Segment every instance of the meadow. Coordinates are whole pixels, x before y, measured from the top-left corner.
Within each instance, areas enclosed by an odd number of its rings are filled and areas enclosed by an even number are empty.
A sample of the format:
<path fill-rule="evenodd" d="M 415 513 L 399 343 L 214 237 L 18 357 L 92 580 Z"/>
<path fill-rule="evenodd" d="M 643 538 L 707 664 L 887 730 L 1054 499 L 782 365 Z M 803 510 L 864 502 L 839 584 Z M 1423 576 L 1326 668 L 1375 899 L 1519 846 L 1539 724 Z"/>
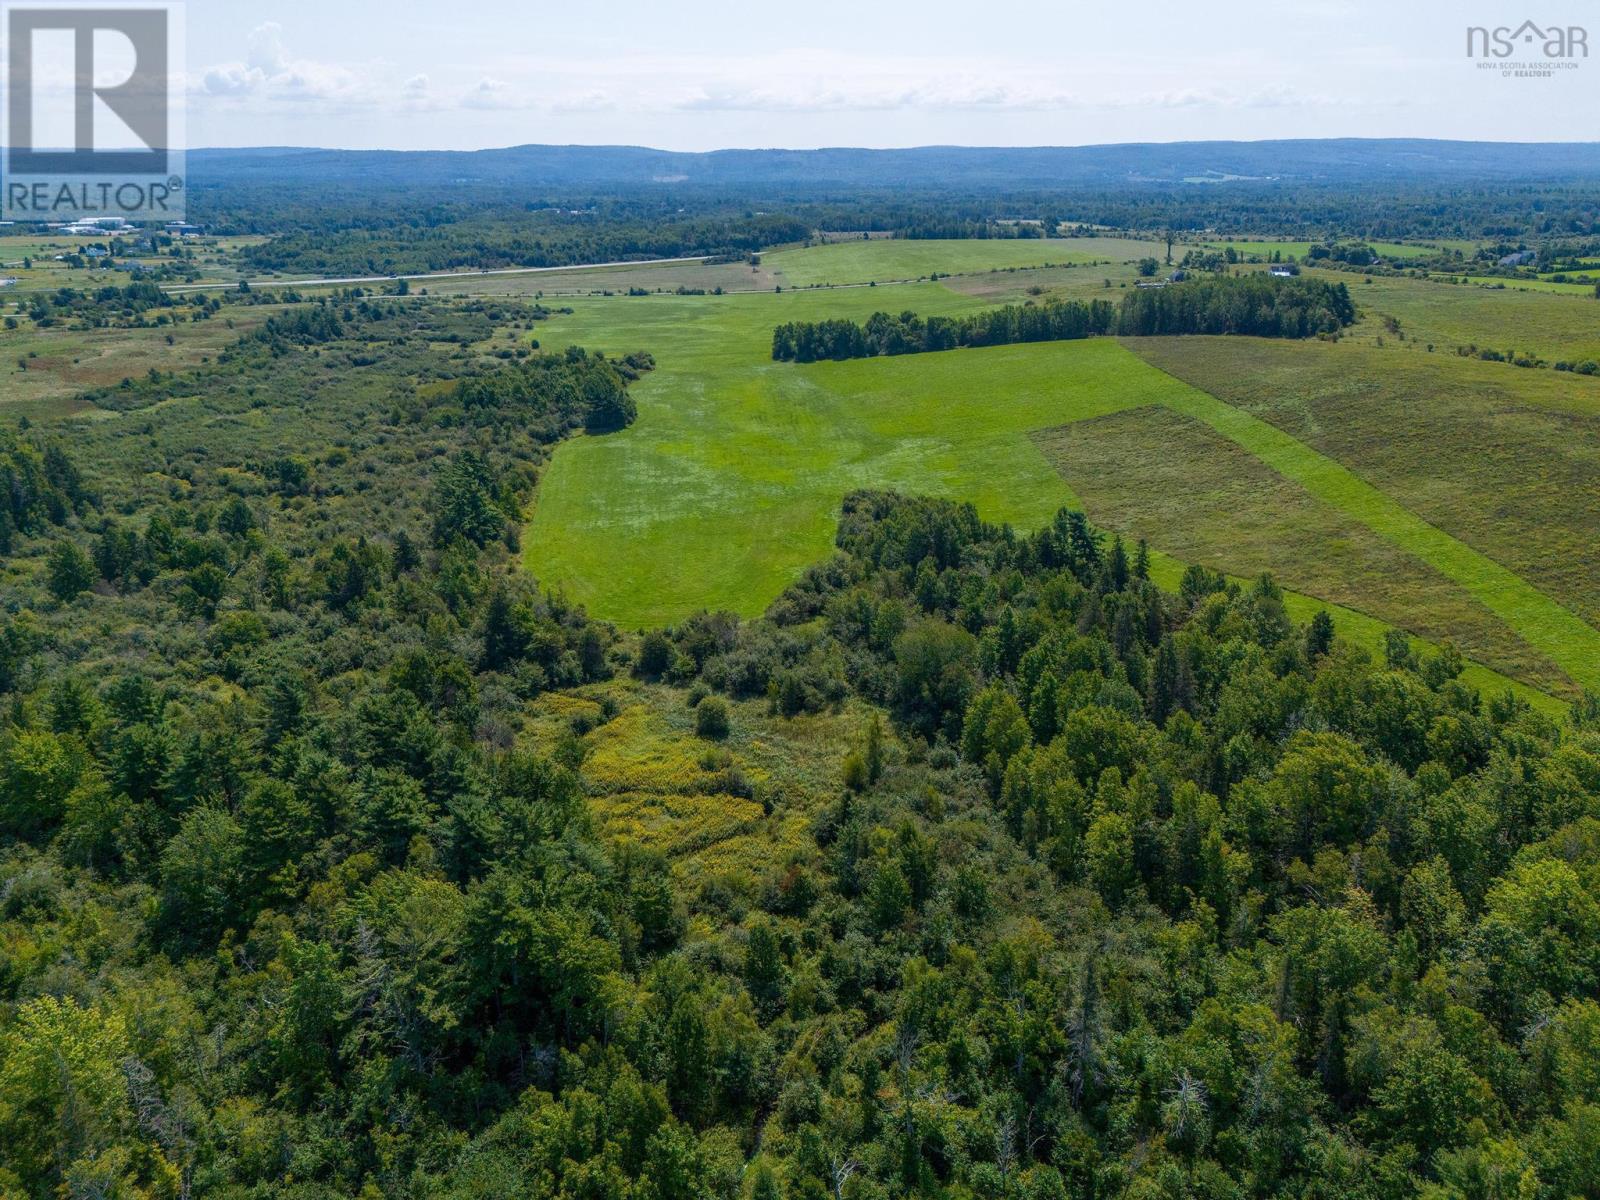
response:
<path fill-rule="evenodd" d="M 977 300 L 948 286 L 716 297 L 644 297 L 579 301 L 539 331 L 546 346 L 577 342 L 618 352 L 650 347 L 659 368 L 636 388 L 641 418 L 623 433 L 575 440 L 558 449 L 541 486 L 524 540 L 529 570 L 602 616 L 636 628 L 673 622 L 703 607 L 755 615 L 799 572 L 829 552 L 839 499 L 853 487 L 874 486 L 972 500 L 985 518 L 1034 528 L 1064 505 L 1081 505 L 1107 528 L 1149 538 L 1165 583 L 1195 560 L 1244 578 L 1270 568 L 1299 590 L 1291 604 L 1303 620 L 1322 604 L 1335 604 L 1348 633 L 1373 646 L 1392 623 L 1428 641 L 1455 640 L 1480 664 L 1473 678 L 1498 689 L 1510 677 L 1556 693 L 1598 680 L 1600 633 L 1519 574 L 1430 523 L 1330 454 L 1106 341 L 1028 345 L 802 366 L 769 362 L 770 329 L 781 320 L 864 315 L 880 307 L 949 313 L 968 310 Z M 1461 367 L 1560 384 L 1554 374 L 1461 360 Z M 1237 469 L 1253 482 L 1254 505 L 1219 482 L 1216 471 Z M 1188 339 L 1226 365 L 1247 342 Z M 1403 355 L 1403 351 L 1318 343 L 1326 353 Z M 1164 411 L 1159 438 L 1138 423 L 1150 411 Z M 1126 418 L 1122 444 L 1097 434 Z M 1059 441 L 1069 436 L 1078 449 L 1063 455 Z"/>
<path fill-rule="evenodd" d="M 1163 257 L 1165 245 L 1152 241 L 1105 237 L 1094 238 L 953 240 L 935 239 L 875 239 L 832 243 L 776 251 L 762 255 L 762 263 L 792 288 L 926 279 L 934 275 L 963 275 L 999 269 L 1102 262 L 1121 263 L 1149 256 Z"/>
<path fill-rule="evenodd" d="M 1134 409 L 1041 432 L 1035 438 L 1045 454 L 1071 482 L 1090 516 L 1098 523 L 1147 540 L 1180 559 L 1248 577 L 1271 571 L 1285 587 L 1352 607 L 1436 641 L 1451 640 L 1469 656 L 1546 687 L 1561 686 L 1565 677 L 1467 590 L 1296 481 L 1273 470 L 1240 445 L 1195 418 L 1164 407 Z"/>
<path fill-rule="evenodd" d="M 1307 241 L 1279 241 L 1275 240 L 1245 241 L 1220 240 L 1203 242 L 1204 248 L 1212 250 L 1223 250 L 1230 246 L 1240 255 L 1268 258 L 1275 252 L 1285 257 L 1304 258 L 1314 243 Z M 1363 241 L 1379 255 L 1388 258 L 1410 258 L 1426 252 L 1443 249 L 1469 252 L 1477 247 L 1474 242 L 1448 241 L 1408 243 L 1376 241 Z"/>
<path fill-rule="evenodd" d="M 771 291 L 780 281 L 766 266 L 741 263 L 682 263 L 631 265 L 597 268 L 579 268 L 413 281 L 412 288 L 433 295 L 507 295 L 557 297 L 625 293 L 631 288 L 672 292 L 680 288 L 713 291 Z"/>
<path fill-rule="evenodd" d="M 1570 669 L 1593 679 L 1600 651 L 1592 626 L 1600 623 L 1600 553 L 1593 534 L 1600 525 L 1600 383 L 1592 378 L 1439 355 L 1420 355 L 1372 346 L 1242 340 L 1224 345 L 1199 339 L 1157 339 L 1137 345 L 1141 356 L 1219 399 L 1235 421 L 1260 419 L 1275 431 L 1348 467 L 1358 480 L 1329 482 L 1349 508 L 1394 531 L 1394 536 L 1474 590 L 1526 632 L 1547 626 L 1546 651 L 1557 662 L 1565 647 L 1576 654 Z M 1404 507 L 1403 519 L 1370 493 Z M 1516 584 L 1521 578 L 1539 589 L 1538 600 Z"/>
<path fill-rule="evenodd" d="M 1458 278 L 1465 282 L 1457 285 L 1497 291 L 1501 290 L 1585 297 L 1594 297 L 1594 283 L 1558 282 L 1541 278 L 1510 278 L 1491 276 L 1470 276 L 1449 276 L 1437 277 L 1436 281 L 1446 282 Z"/>
<path fill-rule="evenodd" d="M 1432 343 L 1436 352 L 1454 352 L 1457 347 L 1471 346 L 1534 353 L 1550 362 L 1600 359 L 1600 302 L 1593 300 L 1593 288 L 1534 287 L 1523 284 L 1503 288 L 1485 287 L 1409 277 L 1366 277 L 1330 272 L 1314 272 L 1321 277 L 1345 280 L 1366 319 L 1346 336 L 1373 341 L 1380 337 L 1393 344 L 1397 339 L 1385 326 L 1383 318 L 1392 317 L 1398 322 L 1407 348 L 1422 352 Z"/>
<path fill-rule="evenodd" d="M 138 378 L 152 371 L 179 371 L 202 365 L 280 309 L 265 305 L 230 309 L 226 316 L 160 327 L 87 329 L 23 327 L 0 334 L 0 413 L 37 419 L 81 410 L 84 406 L 79 397 L 82 391 L 115 385 L 125 378 Z"/>

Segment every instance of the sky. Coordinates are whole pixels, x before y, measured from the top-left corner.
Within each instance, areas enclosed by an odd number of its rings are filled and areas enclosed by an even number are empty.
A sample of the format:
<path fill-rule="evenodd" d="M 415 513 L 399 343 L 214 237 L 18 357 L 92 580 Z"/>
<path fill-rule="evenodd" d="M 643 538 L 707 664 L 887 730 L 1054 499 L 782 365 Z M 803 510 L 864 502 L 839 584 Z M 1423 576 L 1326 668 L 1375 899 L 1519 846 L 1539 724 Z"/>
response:
<path fill-rule="evenodd" d="M 1211 3 L 972 0 L 810 0 L 801 6 L 726 0 L 610 0 L 549 4 L 494 0 L 351 2 L 344 0 L 194 0 L 186 6 L 187 137 L 190 147 L 271 145 L 470 149 L 528 143 L 633 144 L 680 150 L 773 146 L 1054 145 L 1223 138 L 1394 136 L 1520 141 L 1595 140 L 1600 89 L 1600 6 L 1526 9 L 1520 0 L 1215 0 Z M 1486 68 L 1467 55 L 1467 26 L 1517 26 L 1530 15 L 1563 26 L 1593 23 L 1596 57 L 1546 79 L 1507 76 L 1498 62 Z"/>

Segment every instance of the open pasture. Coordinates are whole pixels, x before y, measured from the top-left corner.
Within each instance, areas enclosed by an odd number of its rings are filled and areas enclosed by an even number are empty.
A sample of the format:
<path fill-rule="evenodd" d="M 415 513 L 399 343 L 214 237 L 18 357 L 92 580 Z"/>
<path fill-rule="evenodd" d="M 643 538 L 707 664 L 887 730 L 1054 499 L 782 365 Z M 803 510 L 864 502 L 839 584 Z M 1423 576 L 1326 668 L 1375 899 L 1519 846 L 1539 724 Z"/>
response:
<path fill-rule="evenodd" d="M 681 288 L 711 291 L 719 287 L 726 292 L 771 291 L 778 283 L 777 277 L 764 264 L 753 267 L 744 261 L 732 263 L 663 263 L 491 275 L 447 277 L 411 281 L 411 289 L 435 295 L 507 295 L 554 298 L 611 293 L 627 293 L 630 288 L 670 292 Z"/>
<path fill-rule="evenodd" d="M 987 272 L 1001 268 L 1106 262 L 1119 263 L 1164 254 L 1164 245 L 1153 241 L 1095 237 L 1091 238 L 958 240 L 878 239 L 832 243 L 777 251 L 763 255 L 763 265 L 780 275 L 787 286 L 804 287 L 925 279 L 935 274 L 957 275 Z"/>
<path fill-rule="evenodd" d="M 1195 414 L 1461 585 L 1576 681 L 1588 687 L 1600 683 L 1600 599 L 1593 532 L 1600 521 L 1600 385 L 1586 378 L 1468 360 L 1346 344 L 1272 342 L 1256 339 L 1173 339 L 1130 341 L 1141 357 L 1193 385 L 1190 395 L 1204 397 Z"/>
<path fill-rule="evenodd" d="M 995 304 L 1024 303 L 1030 300 L 1058 299 L 1087 301 L 1097 299 L 1120 300 L 1120 289 L 1131 287 L 1139 277 L 1135 263 L 1125 262 L 1058 266 L 1039 268 L 1014 268 L 954 276 L 940 280 L 941 285 L 962 295 L 974 297 Z"/>
<path fill-rule="evenodd" d="M 1286 257 L 1302 258 L 1308 254 L 1313 243 L 1309 241 L 1249 240 L 1233 241 L 1223 239 L 1204 242 L 1204 248 L 1219 251 L 1231 246 L 1241 255 L 1268 258 L 1275 253 Z M 1413 258 L 1440 250 L 1473 251 L 1477 245 L 1471 242 L 1442 240 L 1444 241 L 1408 243 L 1377 241 L 1364 241 L 1379 255 L 1385 258 Z"/>
<path fill-rule="evenodd" d="M 1563 685 L 1565 677 L 1461 586 L 1296 482 L 1271 469 L 1246 450 L 1197 419 L 1163 408 L 1141 408 L 1043 431 L 1034 436 L 1047 457 L 1069 479 L 1095 523 L 1146 539 L 1178 558 L 1247 578 L 1271 571 L 1284 586 L 1362 611 L 1435 641 L 1451 640 L 1468 656 L 1549 688 Z"/>
<path fill-rule="evenodd" d="M 77 398 L 82 391 L 115 385 L 125 378 L 138 378 L 153 369 L 165 372 L 197 367 L 279 310 L 271 305 L 233 309 L 208 321 L 119 329 L 33 328 L 25 323 L 21 329 L 0 331 L 0 413 L 37 419 L 74 411 L 82 407 Z"/>
<path fill-rule="evenodd" d="M 539 331 L 547 347 L 573 342 L 618 352 L 649 347 L 660 365 L 635 388 L 641 418 L 625 432 L 567 442 L 548 467 L 525 536 L 526 564 L 546 584 L 561 587 L 596 614 L 634 628 L 672 622 L 701 607 L 756 614 L 797 574 L 829 551 L 840 498 L 853 487 L 876 486 L 971 500 L 985 518 L 1033 528 L 1064 505 L 1084 504 L 1111 529 L 1149 533 L 1155 551 L 1249 576 L 1262 568 L 1280 571 L 1315 599 L 1296 600 L 1306 614 L 1319 602 L 1340 603 L 1373 623 L 1362 632 L 1376 641 L 1385 620 L 1428 639 L 1454 638 L 1513 677 L 1565 692 L 1585 670 L 1585 639 L 1596 632 L 1510 571 L 1433 527 L 1329 457 L 1264 421 L 1148 365 L 1113 340 L 1038 344 L 798 366 L 768 360 L 769 331 L 776 322 L 827 315 L 863 316 L 884 304 L 872 289 L 839 292 L 579 301 Z M 1254 542 L 1223 552 L 1241 519 L 1235 503 L 1219 502 L 1174 530 L 1108 502 L 1100 463 L 1081 494 L 1075 467 L 1062 474 L 1041 447 L 1037 432 L 1152 407 L 1178 415 L 1183 445 L 1122 452 L 1130 486 L 1185 494 L 1160 472 L 1175 469 L 1202 489 L 1218 444 L 1226 462 L 1244 461 L 1270 497 L 1292 497 L 1291 516 L 1259 512 Z M 925 313 L 958 311 L 974 302 L 943 287 L 910 285 L 894 289 L 895 305 Z M 1329 573 L 1342 564 L 1357 566 L 1337 587 Z M 1292 544 L 1274 556 L 1267 543 L 1286 534 Z M 1090 427 L 1082 455 L 1099 453 Z M 1171 453 L 1182 466 L 1162 468 L 1159 456 Z"/>
<path fill-rule="evenodd" d="M 1459 345 L 1533 352 L 1550 362 L 1600 360 L 1600 303 L 1593 298 L 1593 289 L 1525 284 L 1496 288 L 1407 277 L 1367 277 L 1317 272 L 1319 277 L 1344 280 L 1366 319 L 1346 336 L 1369 340 L 1381 336 L 1392 344 L 1396 339 L 1386 329 L 1382 318 L 1393 316 L 1399 323 L 1407 346 L 1421 353 L 1430 342 L 1437 352 L 1453 353 Z"/>

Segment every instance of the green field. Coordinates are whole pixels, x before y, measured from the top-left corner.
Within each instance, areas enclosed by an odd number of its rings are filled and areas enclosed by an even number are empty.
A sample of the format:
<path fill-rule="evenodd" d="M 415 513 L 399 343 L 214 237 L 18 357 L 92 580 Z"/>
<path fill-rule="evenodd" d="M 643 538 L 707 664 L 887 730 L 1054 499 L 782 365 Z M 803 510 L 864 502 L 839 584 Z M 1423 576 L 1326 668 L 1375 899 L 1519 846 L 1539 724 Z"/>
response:
<path fill-rule="evenodd" d="M 1149 370 L 1111 343 L 1000 348 L 985 358 L 986 385 L 974 386 L 969 357 L 947 354 L 796 367 L 769 362 L 770 332 L 774 322 L 829 313 L 869 314 L 878 301 L 873 292 L 584 301 L 540 332 L 547 346 L 569 341 L 618 351 L 649 347 L 660 366 L 636 388 L 641 419 L 623 434 L 575 440 L 560 449 L 543 484 L 526 538 L 530 567 L 548 583 L 557 583 L 601 614 L 635 626 L 674 620 L 701 606 L 756 613 L 806 566 L 829 553 L 839 500 L 852 487 L 879 485 L 974 499 L 993 518 L 1032 524 L 1050 515 L 1071 496 L 1027 438 L 1030 430 L 1143 402 L 1180 386 Z M 975 303 L 929 285 L 894 289 L 895 304 L 926 311 L 956 311 Z"/>
<path fill-rule="evenodd" d="M 1515 291 L 1589 297 L 1594 297 L 1594 284 L 1572 282 L 1560 283 L 1538 278 L 1508 278 L 1489 276 L 1465 276 L 1466 284 L 1457 286 L 1469 286 L 1492 290 L 1511 290 Z"/>
<path fill-rule="evenodd" d="M 762 265 L 780 275 L 786 286 L 805 287 L 923 279 L 935 274 L 971 274 L 1001 269 L 1098 262 L 1119 263 L 1147 256 L 1162 257 L 1165 247 L 1157 242 L 1115 238 L 1031 239 L 1007 240 L 914 240 L 878 239 L 830 243 L 763 254 Z"/>
<path fill-rule="evenodd" d="M 757 613 L 799 572 L 829 552 L 840 497 L 854 487 L 879 486 L 972 500 L 986 518 L 1031 528 L 1066 504 L 1084 504 L 1106 527 L 1148 537 L 1163 562 L 1200 561 L 1240 576 L 1271 568 L 1302 593 L 1293 601 L 1303 616 L 1324 602 L 1343 606 L 1363 641 L 1377 642 L 1387 621 L 1431 641 L 1452 639 L 1501 673 L 1558 692 L 1600 681 L 1600 633 L 1501 562 L 1425 520 L 1317 446 L 1144 362 L 1112 341 L 1043 344 L 800 366 L 769 361 L 770 327 L 783 320 L 866 315 L 889 299 L 862 288 L 845 293 L 589 299 L 540 330 L 546 346 L 578 342 L 612 351 L 651 348 L 660 366 L 635 388 L 641 418 L 624 433 L 573 441 L 559 448 L 545 477 L 525 536 L 527 565 L 545 584 L 559 586 L 601 616 L 634 628 L 674 621 L 701 607 Z M 975 300 L 935 285 L 894 287 L 892 305 L 925 313 L 970 310 Z M 1452 359 L 1451 367 L 1573 385 L 1576 379 Z M 1238 367 L 1245 339 L 1183 339 Z M 1217 486 L 1218 462 L 1237 466 L 1253 499 Z M 1316 343 L 1331 355 L 1402 355 L 1368 346 Z M 1115 420 L 1134 423 L 1101 444 L 1096 428 L 1118 430 Z M 1062 437 L 1082 438 L 1071 455 L 1059 452 Z M 1504 686 L 1504 678 L 1480 671 L 1484 685 Z M 1155 360 L 1159 346 L 1138 347 Z"/>
<path fill-rule="evenodd" d="M 1564 677 L 1466 589 L 1301 484 L 1273 470 L 1240 445 L 1193 417 L 1167 408 L 1140 408 L 1040 432 L 1035 437 L 1044 453 L 1072 483 L 1093 521 L 1146 539 L 1182 559 L 1248 577 L 1271 571 L 1285 586 L 1370 613 L 1436 641 L 1452 640 L 1469 656 L 1547 687 L 1560 686 Z"/>
<path fill-rule="evenodd" d="M 1231 245 L 1240 255 L 1266 258 L 1275 253 L 1298 258 L 1304 257 L 1315 243 L 1308 241 L 1233 241 L 1222 240 L 1203 243 L 1206 249 L 1222 250 Z M 1405 243 L 1374 241 L 1363 242 L 1381 256 L 1391 258 L 1411 258 L 1422 252 L 1444 249 L 1470 251 L 1476 248 L 1475 242 L 1447 241 L 1425 243 Z"/>
<path fill-rule="evenodd" d="M 1600 527 L 1600 381 L 1575 375 L 1365 346 L 1254 340 L 1158 339 L 1138 344 L 1147 359 L 1224 401 L 1216 419 L 1254 419 L 1348 467 L 1355 477 L 1334 483 L 1348 512 L 1366 511 L 1377 524 L 1400 520 L 1387 503 L 1404 505 L 1404 532 L 1395 526 L 1394 538 L 1484 598 L 1553 659 L 1570 650 L 1569 674 L 1593 683 L 1600 675 L 1600 560 L 1594 531 Z M 1518 585 L 1523 578 L 1541 590 L 1530 596 Z"/>
<path fill-rule="evenodd" d="M 625 292 L 632 288 L 672 292 L 678 288 L 733 291 L 771 291 L 780 281 L 768 268 L 740 263 L 671 263 L 467 276 L 412 281 L 411 289 L 435 295 L 505 295 L 559 297 Z"/>
<path fill-rule="evenodd" d="M 962 295 L 978 298 L 991 303 L 1014 303 L 1047 298 L 1080 300 L 1121 299 L 1115 289 L 1128 288 L 1139 278 L 1135 262 L 1055 266 L 1042 268 L 1016 268 L 952 276 L 940 280 L 941 285 Z M 1113 290 L 1106 289 L 1107 280 Z"/>
<path fill-rule="evenodd" d="M 75 411 L 83 406 L 77 398 L 82 391 L 117 385 L 123 378 L 137 378 L 151 370 L 174 371 L 197 367 L 281 309 L 272 305 L 233 309 L 215 319 L 160 327 L 87 329 L 25 327 L 0 334 L 0 413 L 37 417 Z"/>
<path fill-rule="evenodd" d="M 1505 350 L 1532 351 L 1550 361 L 1600 359 L 1600 304 L 1593 300 L 1593 288 L 1522 285 L 1500 289 L 1406 277 L 1353 277 L 1344 273 L 1317 272 L 1318 277 L 1345 281 L 1367 319 L 1351 333 L 1357 338 L 1394 337 L 1387 335 L 1380 318 L 1390 315 L 1399 321 L 1407 346 L 1421 351 L 1430 343 L 1444 353 L 1469 345 Z"/>

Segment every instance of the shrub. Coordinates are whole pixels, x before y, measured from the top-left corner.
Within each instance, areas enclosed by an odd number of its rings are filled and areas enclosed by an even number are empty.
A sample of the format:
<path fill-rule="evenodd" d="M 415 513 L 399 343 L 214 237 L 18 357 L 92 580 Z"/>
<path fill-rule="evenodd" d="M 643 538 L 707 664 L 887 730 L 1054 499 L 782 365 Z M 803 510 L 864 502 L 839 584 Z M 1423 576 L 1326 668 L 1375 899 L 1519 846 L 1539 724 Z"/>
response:
<path fill-rule="evenodd" d="M 637 670 L 640 675 L 650 677 L 658 677 L 666 673 L 672 665 L 674 652 L 673 647 L 666 635 L 659 631 L 651 631 L 642 640 L 637 660 Z"/>
<path fill-rule="evenodd" d="M 696 707 L 696 732 L 699 737 L 711 740 L 722 740 L 728 736 L 730 727 L 728 704 L 721 697 L 709 696 Z"/>

